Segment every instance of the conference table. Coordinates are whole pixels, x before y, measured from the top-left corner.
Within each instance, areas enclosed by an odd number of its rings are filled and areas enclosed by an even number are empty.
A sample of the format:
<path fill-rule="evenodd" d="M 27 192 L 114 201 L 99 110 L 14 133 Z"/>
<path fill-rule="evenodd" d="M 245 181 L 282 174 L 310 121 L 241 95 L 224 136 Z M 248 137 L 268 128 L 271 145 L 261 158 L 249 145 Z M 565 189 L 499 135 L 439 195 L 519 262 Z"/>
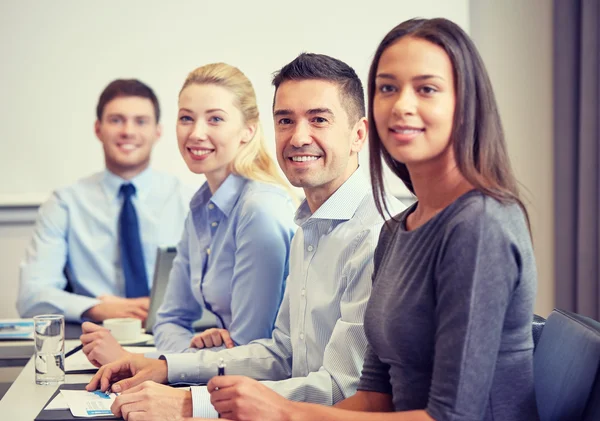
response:
<path fill-rule="evenodd" d="M 15 381 L 0 402 L 0 418 L 4 421 L 33 421 L 48 401 L 59 386 L 41 385 L 35 384 L 34 362 L 34 358 L 30 357 L 28 361 Z M 65 379 L 65 383 L 69 384 L 76 383 L 86 383 L 92 378 L 92 374 L 66 374 Z M 78 340 L 71 339 L 65 341 L 65 351 L 67 352 L 79 344 Z M 4 354 L 3 352 L 7 346 L 0 344 L 0 353 Z"/>
<path fill-rule="evenodd" d="M 24 366 L 17 378 L 12 384 L 0 402 L 0 420 L 5 421 L 33 421 L 59 386 L 38 385 L 35 383 L 34 354 L 34 341 L 15 340 L 17 341 L 0 341 L 0 367 L 11 367 Z M 65 327 L 65 353 L 80 344 L 81 326 L 75 323 L 67 323 Z M 92 378 L 92 374 L 66 374 L 64 383 L 86 383 Z"/>

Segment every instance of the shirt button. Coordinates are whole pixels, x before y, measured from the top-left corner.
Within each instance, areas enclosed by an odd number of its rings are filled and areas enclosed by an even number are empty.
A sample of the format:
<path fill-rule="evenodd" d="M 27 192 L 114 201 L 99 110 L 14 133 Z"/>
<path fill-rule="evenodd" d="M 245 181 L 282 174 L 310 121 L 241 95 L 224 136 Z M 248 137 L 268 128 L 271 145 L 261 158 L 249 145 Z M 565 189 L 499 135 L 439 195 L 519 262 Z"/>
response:
<path fill-rule="evenodd" d="M 218 222 L 212 222 L 211 225 L 212 227 L 216 227 L 218 224 Z"/>
<path fill-rule="evenodd" d="M 209 202 L 208 208 L 212 210 L 213 208 L 214 210 L 214 204 L 210 203 Z"/>
<path fill-rule="evenodd" d="M 301 296 L 304 297 L 305 295 L 305 291 L 304 287 L 301 291 Z"/>
<path fill-rule="evenodd" d="M 211 250 L 212 249 L 208 248 L 206 250 L 207 255 L 210 255 L 211 254 Z"/>
<path fill-rule="evenodd" d="M 307 248 L 308 251 L 311 252 L 315 249 L 314 248 L 312 245 L 309 245 Z"/>
<path fill-rule="evenodd" d="M 304 340 L 304 334 L 302 333 L 301 332 L 299 336 L 301 340 Z"/>

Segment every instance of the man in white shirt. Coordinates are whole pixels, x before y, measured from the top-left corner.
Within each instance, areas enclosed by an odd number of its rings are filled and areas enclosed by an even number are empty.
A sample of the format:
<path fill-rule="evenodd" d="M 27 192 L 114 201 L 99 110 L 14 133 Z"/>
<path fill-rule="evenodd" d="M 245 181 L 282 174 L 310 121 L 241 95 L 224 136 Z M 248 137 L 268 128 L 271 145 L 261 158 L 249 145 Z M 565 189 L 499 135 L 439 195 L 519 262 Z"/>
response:
<path fill-rule="evenodd" d="M 161 135 L 159 102 L 151 88 L 138 80 L 114 80 L 104 90 L 100 96 L 96 112 L 95 133 L 103 147 L 106 169 L 55 191 L 49 200 L 41 206 L 33 237 L 21 266 L 20 285 L 17 307 L 21 317 L 31 317 L 37 314 L 52 313 L 64 314 L 67 320 L 78 321 L 85 319 L 96 321 L 118 317 L 146 318 L 149 304 L 148 294 L 153 273 L 157 246 L 177 244 L 180 239 L 191 193 L 176 177 L 154 171 L 149 168 L 151 151 Z"/>
<path fill-rule="evenodd" d="M 292 242 L 289 277 L 284 297 L 271 338 L 216 352 L 203 351 L 193 354 L 166 355 L 157 361 L 136 356 L 104 366 L 89 384 L 87 389 L 106 389 L 113 381 L 127 378 L 111 385 L 113 391 L 125 390 L 112 407 L 115 414 L 127 417 L 133 412 L 147 412 L 152 419 L 167 418 L 172 415 L 206 417 L 216 416 L 205 387 L 192 387 L 190 392 L 173 389 L 146 380 L 162 383 L 189 382 L 206 382 L 217 373 L 218 362 L 222 358 L 227 366 L 227 374 L 240 374 L 264 381 L 267 386 L 289 399 L 330 405 L 356 392 L 366 346 L 363 327 L 364 311 L 370 294 L 374 251 L 383 221 L 374 204 L 368 178 L 358 166 L 358 155 L 367 136 L 362 84 L 353 69 L 341 61 L 323 55 L 302 54 L 278 72 L 273 81 L 276 90 L 273 108 L 278 162 L 292 185 L 304 188 L 306 199 L 298 209 L 295 220 L 299 227 Z M 404 209 L 400 203 L 390 198 L 387 203 L 392 213 Z"/>

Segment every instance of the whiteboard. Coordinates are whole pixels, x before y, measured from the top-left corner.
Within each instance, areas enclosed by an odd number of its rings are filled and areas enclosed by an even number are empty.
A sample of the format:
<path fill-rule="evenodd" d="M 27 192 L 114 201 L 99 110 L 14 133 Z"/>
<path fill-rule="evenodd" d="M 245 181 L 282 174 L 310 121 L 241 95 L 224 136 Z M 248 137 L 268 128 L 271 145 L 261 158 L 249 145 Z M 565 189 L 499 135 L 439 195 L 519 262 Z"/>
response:
<path fill-rule="evenodd" d="M 0 205 L 37 204 L 45 200 L 52 191 L 104 167 L 101 145 L 94 134 L 95 109 L 99 94 L 110 81 L 117 78 L 138 78 L 152 87 L 161 101 L 163 134 L 153 153 L 152 164 L 154 168 L 175 174 L 186 182 L 199 186 L 205 179 L 189 172 L 176 146 L 175 127 L 178 92 L 188 72 L 203 64 L 222 61 L 239 67 L 254 84 L 269 148 L 275 157 L 271 106 L 273 93 L 271 75 L 302 51 L 327 54 L 345 61 L 355 69 L 365 84 L 371 58 L 382 37 L 396 24 L 411 17 L 447 17 L 468 31 L 468 0 L 374 0 L 357 2 L 349 0 L 306 0 L 298 2 L 264 0 L 246 1 L 138 0 L 97 2 L 76 0 L 35 1 L 31 0 L 2 0 L 0 4 L 0 93 Z M 391 177 L 388 184 L 395 195 L 404 195 L 406 191 L 399 180 Z M 360 155 L 361 169 L 368 172 L 368 154 L 366 145 Z"/>

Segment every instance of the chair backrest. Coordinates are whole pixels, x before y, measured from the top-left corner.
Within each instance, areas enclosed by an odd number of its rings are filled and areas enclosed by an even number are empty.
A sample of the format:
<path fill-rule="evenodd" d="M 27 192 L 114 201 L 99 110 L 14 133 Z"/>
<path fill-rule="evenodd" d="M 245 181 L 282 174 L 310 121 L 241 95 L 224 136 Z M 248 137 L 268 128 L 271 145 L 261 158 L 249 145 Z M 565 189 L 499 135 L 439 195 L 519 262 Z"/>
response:
<path fill-rule="evenodd" d="M 534 351 L 536 347 L 543 330 L 546 320 L 546 319 L 534 313 L 532 325 L 532 330 L 534 346 Z"/>
<path fill-rule="evenodd" d="M 600 377 L 598 373 L 600 364 L 600 323 L 577 314 L 555 309 L 546 321 L 544 328 L 534 353 L 534 370 L 535 390 L 540 421 L 580 420 L 585 421 L 600 420 Z"/>

